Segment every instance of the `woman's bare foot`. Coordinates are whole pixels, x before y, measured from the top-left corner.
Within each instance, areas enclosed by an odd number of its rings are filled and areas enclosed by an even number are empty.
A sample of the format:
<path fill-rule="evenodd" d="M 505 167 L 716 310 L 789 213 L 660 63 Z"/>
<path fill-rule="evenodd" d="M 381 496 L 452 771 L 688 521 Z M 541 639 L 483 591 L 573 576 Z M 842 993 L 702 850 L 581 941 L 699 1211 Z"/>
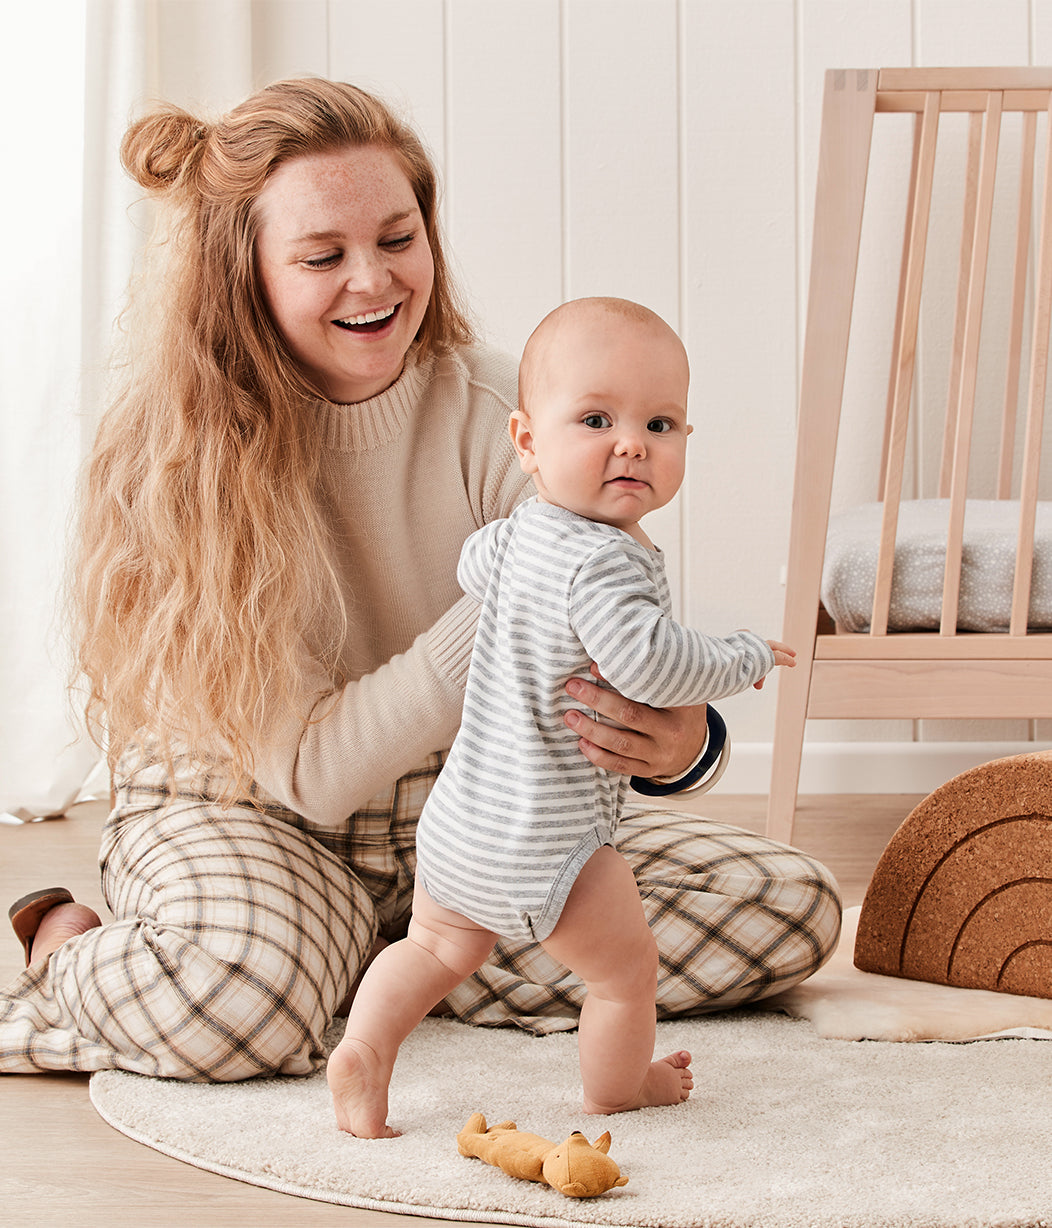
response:
<path fill-rule="evenodd" d="M 326 1074 L 333 1099 L 337 1122 L 340 1129 L 360 1138 L 392 1138 L 400 1135 L 387 1125 L 388 1090 L 393 1064 L 385 1064 L 372 1048 L 345 1036 L 329 1057 Z"/>
<path fill-rule="evenodd" d="M 102 925 L 101 919 L 95 911 L 84 905 L 74 902 L 66 902 L 49 909 L 40 922 L 32 943 L 30 959 L 31 963 L 47 957 L 70 939 Z"/>
<path fill-rule="evenodd" d="M 584 1112 L 594 1114 L 609 1114 L 642 1108 L 663 1106 L 681 1103 L 688 1098 L 693 1087 L 693 1077 L 690 1068 L 691 1054 L 686 1051 L 677 1051 L 650 1064 L 637 1096 L 630 1101 L 616 1106 L 599 1105 L 585 1097 Z"/>

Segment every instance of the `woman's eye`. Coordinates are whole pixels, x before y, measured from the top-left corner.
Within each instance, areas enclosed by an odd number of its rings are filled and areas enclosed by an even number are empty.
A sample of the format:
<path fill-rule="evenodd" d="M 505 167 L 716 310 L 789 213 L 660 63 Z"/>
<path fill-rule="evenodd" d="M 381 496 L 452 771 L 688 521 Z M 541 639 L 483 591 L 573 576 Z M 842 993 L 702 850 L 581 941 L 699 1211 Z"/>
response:
<path fill-rule="evenodd" d="M 415 233 L 410 233 L 381 241 L 380 246 L 387 250 L 398 251 L 403 250 L 408 247 L 415 237 Z"/>
<path fill-rule="evenodd" d="M 341 255 L 337 253 L 332 253 L 324 256 L 308 258 L 302 262 L 310 269 L 322 269 L 331 267 L 340 261 Z"/>
<path fill-rule="evenodd" d="M 582 421 L 584 425 L 592 429 L 600 429 L 610 426 L 610 421 L 605 415 L 598 413 L 588 414 Z"/>
<path fill-rule="evenodd" d="M 667 433 L 673 429 L 673 425 L 671 421 L 659 418 L 649 421 L 647 429 L 653 433 Z"/>

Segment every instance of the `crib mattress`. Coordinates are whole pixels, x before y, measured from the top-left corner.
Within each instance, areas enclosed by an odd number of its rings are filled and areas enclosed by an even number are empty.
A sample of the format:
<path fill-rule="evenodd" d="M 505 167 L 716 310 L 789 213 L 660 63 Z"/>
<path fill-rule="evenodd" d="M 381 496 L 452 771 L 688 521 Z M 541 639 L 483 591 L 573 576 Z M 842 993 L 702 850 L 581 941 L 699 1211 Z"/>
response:
<path fill-rule="evenodd" d="M 1007 500 L 969 500 L 966 508 L 957 630 L 979 632 L 1008 632 L 1019 513 L 1019 502 Z M 949 503 L 948 499 L 904 501 L 900 506 L 888 630 L 903 631 L 937 630 L 940 622 Z M 852 508 L 830 518 L 821 594 L 823 605 L 842 630 L 861 633 L 869 630 L 875 582 L 882 504 L 874 503 Z M 1036 511 L 1034 555 L 1028 625 L 1036 629 L 1052 628 L 1052 502 L 1039 502 Z"/>

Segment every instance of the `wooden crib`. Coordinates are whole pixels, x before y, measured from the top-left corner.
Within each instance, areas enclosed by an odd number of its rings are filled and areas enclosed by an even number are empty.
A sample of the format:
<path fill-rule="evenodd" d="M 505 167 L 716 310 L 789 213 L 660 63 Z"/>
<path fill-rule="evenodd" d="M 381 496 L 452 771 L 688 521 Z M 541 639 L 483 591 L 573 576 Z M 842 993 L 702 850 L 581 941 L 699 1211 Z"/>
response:
<path fill-rule="evenodd" d="M 767 831 L 776 838 L 791 839 L 806 719 L 1052 718 L 1052 504 L 1042 503 L 1042 475 L 1052 278 L 1052 68 L 830 70 L 826 75 L 802 373 L 783 638 L 798 649 L 798 667 L 780 674 Z M 872 287 L 890 286 L 882 304 L 861 303 L 860 249 Z M 853 372 L 859 329 L 866 332 L 861 375 Z M 886 339 L 883 371 L 872 361 L 875 339 Z M 873 476 L 859 477 L 871 455 Z"/>

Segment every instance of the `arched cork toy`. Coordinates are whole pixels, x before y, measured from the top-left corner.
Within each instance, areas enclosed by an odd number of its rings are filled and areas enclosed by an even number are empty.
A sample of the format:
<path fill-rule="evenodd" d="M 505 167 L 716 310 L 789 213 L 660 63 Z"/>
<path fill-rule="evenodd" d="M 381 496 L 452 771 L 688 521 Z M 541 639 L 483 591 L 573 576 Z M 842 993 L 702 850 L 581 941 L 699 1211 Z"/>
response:
<path fill-rule="evenodd" d="M 1052 750 L 1003 758 L 967 771 L 939 787 L 910 813 L 892 838 L 879 861 L 861 909 L 854 952 L 854 965 L 864 971 L 947 985 L 1052 998 Z"/>

